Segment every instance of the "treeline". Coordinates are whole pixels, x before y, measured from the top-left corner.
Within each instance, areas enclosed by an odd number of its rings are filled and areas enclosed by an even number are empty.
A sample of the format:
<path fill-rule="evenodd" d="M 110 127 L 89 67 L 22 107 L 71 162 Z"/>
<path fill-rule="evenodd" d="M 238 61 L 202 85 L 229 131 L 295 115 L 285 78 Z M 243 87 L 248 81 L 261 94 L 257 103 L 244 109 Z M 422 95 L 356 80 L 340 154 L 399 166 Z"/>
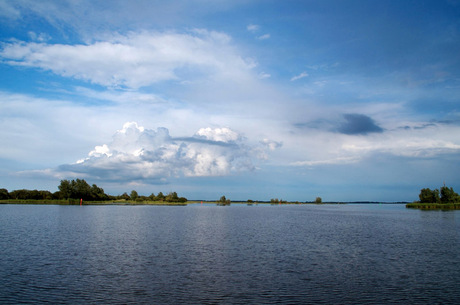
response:
<path fill-rule="evenodd" d="M 6 189 L 0 189 L 0 200 L 10 199 L 19 200 L 57 200 L 80 199 L 87 201 L 102 201 L 115 199 L 116 197 L 105 194 L 103 189 L 94 184 L 91 186 L 83 179 L 78 179 L 74 180 L 61 180 L 60 184 L 58 187 L 59 191 L 53 193 L 46 190 L 33 190 L 21 189 L 10 192 Z"/>
<path fill-rule="evenodd" d="M 443 204 L 456 203 L 460 203 L 460 196 L 454 191 L 452 187 L 443 186 L 439 190 L 437 189 L 432 190 L 428 188 L 423 188 L 419 195 L 420 203 L 439 203 Z"/>
<path fill-rule="evenodd" d="M 278 204 L 289 203 L 288 201 L 276 198 L 272 198 L 271 200 L 270 198 L 270 203 L 273 204 Z M 321 197 L 316 197 L 315 201 L 313 202 L 317 204 L 323 203 Z M 299 203 L 297 200 L 295 203 Z M 306 203 L 309 203 L 307 200 Z"/>
<path fill-rule="evenodd" d="M 27 190 L 25 189 L 15 190 L 9 193 L 7 189 L 2 188 L 1 190 L 0 188 L 0 200 L 14 199 L 27 200 L 29 199 L 34 200 L 47 200 L 60 199 L 56 193 L 51 193 L 50 191 L 42 190 Z"/>
<path fill-rule="evenodd" d="M 61 180 L 58 187 L 58 191 L 53 193 L 46 190 L 25 190 L 27 189 L 16 190 L 9 192 L 5 188 L 0 189 L 0 200 L 6 200 L 10 199 L 17 200 L 65 200 L 74 199 L 88 201 L 99 201 L 120 200 L 141 202 L 144 201 L 154 201 L 177 202 L 187 202 L 186 197 L 179 197 L 176 192 L 171 192 L 165 196 L 161 191 L 156 196 L 153 192 L 150 196 L 139 196 L 136 190 L 132 190 L 129 196 L 126 192 L 121 195 L 113 196 L 105 193 L 103 189 L 94 184 L 90 185 L 83 179 L 76 179 L 74 180 Z"/>
<path fill-rule="evenodd" d="M 179 197 L 177 193 L 175 192 L 171 192 L 166 195 L 165 195 L 161 192 L 160 192 L 156 195 L 153 193 L 148 196 L 142 196 L 138 195 L 137 191 L 133 190 L 132 190 L 129 196 L 126 192 L 121 195 L 117 196 L 117 198 L 115 199 L 122 200 L 129 200 L 138 202 L 149 201 L 158 201 L 163 202 L 161 201 L 170 202 L 187 202 L 187 199 L 184 197 Z"/>

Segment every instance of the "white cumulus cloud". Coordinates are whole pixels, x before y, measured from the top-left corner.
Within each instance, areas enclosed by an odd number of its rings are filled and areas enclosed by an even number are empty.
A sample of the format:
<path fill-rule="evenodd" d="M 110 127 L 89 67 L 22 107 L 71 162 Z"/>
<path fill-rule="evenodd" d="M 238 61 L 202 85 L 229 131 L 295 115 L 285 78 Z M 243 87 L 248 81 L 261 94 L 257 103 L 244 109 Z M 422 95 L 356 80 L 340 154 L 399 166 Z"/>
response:
<path fill-rule="evenodd" d="M 209 128 L 202 128 L 196 132 L 195 136 L 204 138 L 208 140 L 214 141 L 225 142 L 225 143 L 234 142 L 240 140 L 240 135 L 237 133 L 228 128 L 211 128 L 207 127 Z"/>
<path fill-rule="evenodd" d="M 162 181 L 172 176 L 185 176 L 189 177 L 206 176 L 220 176 L 227 175 L 233 172 L 248 171 L 255 169 L 254 161 L 259 158 L 261 147 L 252 147 L 246 144 L 245 138 L 237 132 L 227 127 L 219 128 L 201 128 L 192 137 L 172 138 L 167 128 L 147 129 L 134 122 L 127 122 L 115 133 L 111 142 L 107 144 L 97 145 L 86 157 L 73 164 L 62 165 L 54 170 L 45 170 L 42 174 L 60 177 L 64 175 L 90 177 L 97 180 L 114 181 L 133 181 L 137 180 Z M 277 145 L 268 144 L 269 149 L 274 149 Z M 264 140 L 265 144 L 272 143 L 268 140 Z"/>

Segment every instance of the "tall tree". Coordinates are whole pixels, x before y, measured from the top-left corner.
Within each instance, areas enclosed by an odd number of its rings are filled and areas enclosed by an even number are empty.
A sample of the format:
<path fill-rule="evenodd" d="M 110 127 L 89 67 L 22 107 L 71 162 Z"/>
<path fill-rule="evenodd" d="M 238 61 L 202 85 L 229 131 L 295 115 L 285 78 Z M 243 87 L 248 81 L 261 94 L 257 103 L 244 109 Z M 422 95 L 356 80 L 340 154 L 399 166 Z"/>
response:
<path fill-rule="evenodd" d="M 2 188 L 1 190 L 0 188 L 0 200 L 9 199 L 9 193 L 7 189 Z"/>
<path fill-rule="evenodd" d="M 443 186 L 441 189 L 440 194 L 441 192 L 441 197 L 440 199 L 442 203 L 452 203 L 459 202 L 460 200 L 459 195 L 455 192 L 454 191 L 452 187 Z"/>
<path fill-rule="evenodd" d="M 60 192 L 60 197 L 61 195 L 63 199 L 68 199 L 72 197 L 72 189 L 71 182 L 68 180 L 61 180 L 59 185 L 58 188 Z"/>
<path fill-rule="evenodd" d="M 132 190 L 130 194 L 130 198 L 131 200 L 135 200 L 139 197 L 137 191 L 133 190 Z"/>
<path fill-rule="evenodd" d="M 165 197 L 163 193 L 161 192 L 160 191 L 156 197 L 156 200 L 159 201 L 164 201 L 165 199 Z"/>
<path fill-rule="evenodd" d="M 218 205 L 230 205 L 231 201 L 232 200 L 228 199 L 224 196 L 222 196 L 218 202 Z"/>
<path fill-rule="evenodd" d="M 106 200 L 108 197 L 105 193 L 103 189 L 99 187 L 95 184 L 94 183 L 91 187 L 91 194 L 92 200 Z"/>
<path fill-rule="evenodd" d="M 120 199 L 129 200 L 130 198 L 130 197 L 125 191 L 123 194 L 119 196 Z"/>
<path fill-rule="evenodd" d="M 178 197 L 177 193 L 175 192 L 171 192 L 166 196 L 165 200 L 169 202 L 177 202 L 179 198 Z"/>
<path fill-rule="evenodd" d="M 74 181 L 72 180 L 73 187 L 75 192 L 75 195 L 77 199 L 80 198 L 86 200 L 91 200 L 91 186 L 83 179 L 77 179 Z"/>

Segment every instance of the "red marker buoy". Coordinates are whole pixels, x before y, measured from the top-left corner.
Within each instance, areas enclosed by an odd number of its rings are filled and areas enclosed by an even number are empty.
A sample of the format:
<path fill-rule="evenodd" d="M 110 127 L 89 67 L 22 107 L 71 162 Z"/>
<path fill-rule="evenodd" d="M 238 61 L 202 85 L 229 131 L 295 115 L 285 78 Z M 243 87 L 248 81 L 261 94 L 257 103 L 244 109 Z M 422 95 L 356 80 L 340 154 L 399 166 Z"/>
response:
<path fill-rule="evenodd" d="M 82 197 L 80 201 L 80 207 L 82 204 Z"/>

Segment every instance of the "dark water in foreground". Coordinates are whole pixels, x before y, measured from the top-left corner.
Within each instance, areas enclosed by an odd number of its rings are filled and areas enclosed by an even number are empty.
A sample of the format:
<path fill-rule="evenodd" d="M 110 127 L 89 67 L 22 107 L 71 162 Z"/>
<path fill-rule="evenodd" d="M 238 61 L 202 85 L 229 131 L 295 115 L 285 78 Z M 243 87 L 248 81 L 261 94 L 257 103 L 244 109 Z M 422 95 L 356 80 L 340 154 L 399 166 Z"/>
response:
<path fill-rule="evenodd" d="M 134 206 L 60 206 L 0 205 L 0 304 L 28 303 L 105 304 L 198 304 L 362 304 L 452 304 L 460 302 L 460 211 L 422 211 L 405 209 L 404 205 L 376 205 L 232 206 L 226 207 L 191 205 L 183 207 Z"/>

